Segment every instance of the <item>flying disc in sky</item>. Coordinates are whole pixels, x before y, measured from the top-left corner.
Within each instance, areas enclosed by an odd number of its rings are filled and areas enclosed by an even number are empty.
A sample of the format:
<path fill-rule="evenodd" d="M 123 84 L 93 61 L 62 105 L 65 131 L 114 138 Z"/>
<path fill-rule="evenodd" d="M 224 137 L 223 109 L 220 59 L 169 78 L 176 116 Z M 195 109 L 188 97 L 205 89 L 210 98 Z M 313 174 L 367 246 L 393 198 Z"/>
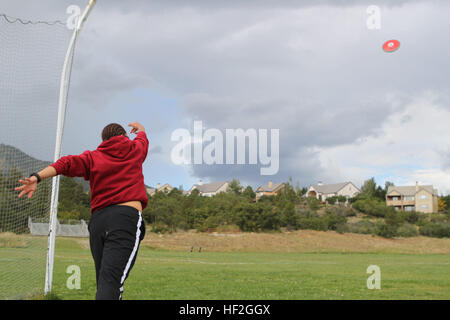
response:
<path fill-rule="evenodd" d="M 399 47 L 400 46 L 400 42 L 397 40 L 389 40 L 383 44 L 383 50 L 386 52 L 392 52 L 396 51 Z"/>

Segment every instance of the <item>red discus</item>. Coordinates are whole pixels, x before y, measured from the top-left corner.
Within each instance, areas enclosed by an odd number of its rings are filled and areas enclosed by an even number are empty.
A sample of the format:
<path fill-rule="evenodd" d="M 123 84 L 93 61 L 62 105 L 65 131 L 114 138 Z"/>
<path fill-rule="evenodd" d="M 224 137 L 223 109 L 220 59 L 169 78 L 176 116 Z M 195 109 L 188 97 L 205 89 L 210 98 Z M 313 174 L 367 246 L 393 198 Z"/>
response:
<path fill-rule="evenodd" d="M 400 44 L 401 43 L 397 40 L 390 40 L 386 42 L 385 42 L 383 46 L 383 50 L 386 52 L 391 52 L 395 51 L 399 48 Z"/>

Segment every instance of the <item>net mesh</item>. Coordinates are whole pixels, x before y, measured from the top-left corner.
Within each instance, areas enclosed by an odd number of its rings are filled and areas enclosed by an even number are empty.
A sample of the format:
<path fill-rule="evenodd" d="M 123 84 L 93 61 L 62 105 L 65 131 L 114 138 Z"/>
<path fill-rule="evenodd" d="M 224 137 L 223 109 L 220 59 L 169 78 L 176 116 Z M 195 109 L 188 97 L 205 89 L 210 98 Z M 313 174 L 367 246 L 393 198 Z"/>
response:
<path fill-rule="evenodd" d="M 2 284 L 0 299 L 21 299 L 42 293 L 44 288 L 47 247 L 48 241 L 47 236 L 34 236 L 30 235 L 29 220 L 48 220 L 50 208 L 51 179 L 42 182 L 37 191 L 31 199 L 17 197 L 18 193 L 13 189 L 19 185 L 18 179 L 40 170 L 49 164 L 54 157 L 59 89 L 62 68 L 71 33 L 62 23 L 29 22 L 0 15 L 0 280 Z"/>

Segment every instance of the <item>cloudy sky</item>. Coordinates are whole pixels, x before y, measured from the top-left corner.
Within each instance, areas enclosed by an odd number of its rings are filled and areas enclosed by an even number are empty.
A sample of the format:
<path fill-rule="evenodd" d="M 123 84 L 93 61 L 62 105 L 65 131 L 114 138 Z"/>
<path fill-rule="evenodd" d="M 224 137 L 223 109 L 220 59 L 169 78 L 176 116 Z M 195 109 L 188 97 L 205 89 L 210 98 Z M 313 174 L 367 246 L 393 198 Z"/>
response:
<path fill-rule="evenodd" d="M 445 35 L 450 32 L 450 3 L 446 1 L 419 0 L 289 1 L 219 1 L 193 0 L 189 1 L 99 0 L 80 37 L 74 62 L 63 148 L 63 154 L 77 154 L 100 144 L 100 131 L 107 123 L 139 121 L 147 128 L 151 147 L 149 157 L 144 166 L 145 181 L 149 185 L 168 183 L 188 189 L 200 179 L 206 182 L 239 178 L 243 184 L 257 186 L 270 180 L 276 182 L 289 180 L 304 186 L 321 181 L 328 183 L 352 181 L 359 186 L 371 176 L 382 186 L 386 180 L 398 184 L 432 184 L 443 194 L 450 193 L 450 136 L 448 126 L 450 122 L 450 44 Z M 205 128 L 228 129 L 279 129 L 280 171 L 274 176 L 260 176 L 260 165 L 175 165 L 171 159 L 171 151 L 177 142 L 171 141 L 171 134 L 178 128 L 192 129 L 194 120 L 201 120 Z M 38 20 L 66 20 L 68 5 L 84 7 L 87 1 L 73 0 L 2 0 L 0 11 L 12 16 Z M 368 5 L 377 5 L 381 10 L 381 30 L 372 30 L 367 27 Z M 402 44 L 395 53 L 387 53 L 382 50 L 383 42 L 395 38 Z"/>

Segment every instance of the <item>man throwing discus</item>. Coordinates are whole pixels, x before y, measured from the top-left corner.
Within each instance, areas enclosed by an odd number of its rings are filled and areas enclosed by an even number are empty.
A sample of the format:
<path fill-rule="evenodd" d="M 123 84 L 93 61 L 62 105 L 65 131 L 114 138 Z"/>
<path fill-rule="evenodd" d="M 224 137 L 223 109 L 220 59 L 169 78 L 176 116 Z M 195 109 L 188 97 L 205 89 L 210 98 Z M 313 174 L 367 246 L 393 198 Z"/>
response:
<path fill-rule="evenodd" d="M 38 173 L 32 173 L 29 177 L 19 181 L 22 185 L 14 189 L 20 191 L 19 198 L 25 195 L 31 198 L 41 181 L 61 174 L 70 177 L 82 177 L 90 182 L 91 198 L 91 211 L 92 215 L 88 227 L 90 235 L 90 248 L 95 263 L 97 287 L 96 300 L 114 300 L 122 298 L 123 285 L 135 262 L 140 243 L 145 234 L 145 226 L 142 216 L 142 210 L 148 205 L 148 197 L 145 189 L 142 165 L 147 156 L 149 143 L 143 126 L 136 121 L 127 125 L 132 127 L 131 133 L 136 133 L 136 137 L 132 141 L 128 136 L 125 130 L 121 125 L 114 123 L 107 125 L 102 132 L 102 142 L 95 151 L 87 151 L 77 156 L 71 155 L 63 157 Z"/>

